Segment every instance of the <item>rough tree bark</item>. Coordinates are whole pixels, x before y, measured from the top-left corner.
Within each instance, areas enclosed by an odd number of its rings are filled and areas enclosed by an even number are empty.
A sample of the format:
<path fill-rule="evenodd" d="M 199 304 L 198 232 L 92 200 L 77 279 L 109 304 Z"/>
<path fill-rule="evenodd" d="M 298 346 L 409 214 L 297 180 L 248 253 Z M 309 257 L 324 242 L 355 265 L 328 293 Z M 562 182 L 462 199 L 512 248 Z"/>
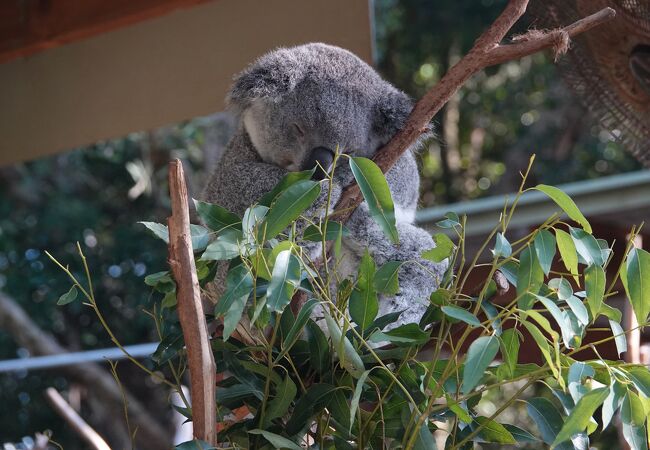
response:
<path fill-rule="evenodd" d="M 203 310 L 191 239 L 187 188 L 181 161 L 177 159 L 169 164 L 169 183 L 172 208 L 172 215 L 168 218 L 169 232 L 169 261 L 176 283 L 178 312 L 187 352 L 191 385 L 192 417 L 195 437 L 216 447 L 216 405 L 215 401 L 216 377 L 216 367 L 210 343 L 209 335 Z"/>

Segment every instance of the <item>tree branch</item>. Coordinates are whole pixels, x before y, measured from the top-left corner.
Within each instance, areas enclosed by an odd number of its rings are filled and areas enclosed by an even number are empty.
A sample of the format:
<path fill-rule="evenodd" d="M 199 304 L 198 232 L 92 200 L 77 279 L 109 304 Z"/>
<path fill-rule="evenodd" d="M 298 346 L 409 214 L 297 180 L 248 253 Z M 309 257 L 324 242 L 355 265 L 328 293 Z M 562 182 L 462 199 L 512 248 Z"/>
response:
<path fill-rule="evenodd" d="M 191 385 L 192 417 L 195 437 L 216 447 L 216 366 L 212 352 L 205 317 L 203 310 L 191 239 L 187 188 L 181 161 L 177 159 L 169 164 L 169 183 L 172 208 L 172 215 L 168 218 L 169 234 L 169 261 L 176 283 L 178 312 L 188 356 L 188 362 Z"/>
<path fill-rule="evenodd" d="M 109 446 L 97 432 L 89 425 L 83 419 L 65 400 L 58 391 L 51 387 L 46 389 L 45 395 L 52 406 L 59 414 L 90 446 L 94 450 L 110 450 Z"/>
<path fill-rule="evenodd" d="M 503 45 L 499 43 L 512 26 L 524 14 L 528 0 L 511 0 L 504 11 L 490 27 L 479 37 L 470 52 L 466 55 L 446 73 L 439 83 L 432 87 L 415 105 L 404 127 L 383 147 L 376 154 L 373 159 L 385 174 L 391 168 L 407 149 L 415 143 L 434 116 L 470 77 L 487 67 L 523 57 L 557 45 L 559 39 L 565 40 L 578 35 L 615 17 L 615 11 L 608 7 L 559 30 L 543 31 L 533 31 L 519 37 L 516 43 Z M 338 218 L 345 222 L 363 199 L 357 185 L 352 184 L 345 189 L 335 209 Z"/>

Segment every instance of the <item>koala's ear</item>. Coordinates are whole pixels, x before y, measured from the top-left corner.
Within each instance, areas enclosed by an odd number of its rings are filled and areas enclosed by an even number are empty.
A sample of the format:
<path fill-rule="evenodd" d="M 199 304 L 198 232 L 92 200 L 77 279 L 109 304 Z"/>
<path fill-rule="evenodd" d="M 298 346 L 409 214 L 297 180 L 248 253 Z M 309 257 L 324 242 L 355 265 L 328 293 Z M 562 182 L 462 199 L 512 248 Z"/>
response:
<path fill-rule="evenodd" d="M 405 93 L 395 90 L 383 96 L 379 99 L 376 105 L 376 110 L 374 124 L 375 131 L 382 139 L 387 141 L 395 135 L 404 125 L 413 107 L 413 102 Z"/>
<path fill-rule="evenodd" d="M 268 99 L 276 101 L 289 92 L 294 89 L 300 78 L 302 70 L 289 58 L 282 59 L 278 57 L 282 50 L 278 50 L 260 59 L 236 77 L 234 83 L 229 92 L 226 100 L 228 105 L 237 109 L 242 110 L 246 108 L 256 99 Z"/>

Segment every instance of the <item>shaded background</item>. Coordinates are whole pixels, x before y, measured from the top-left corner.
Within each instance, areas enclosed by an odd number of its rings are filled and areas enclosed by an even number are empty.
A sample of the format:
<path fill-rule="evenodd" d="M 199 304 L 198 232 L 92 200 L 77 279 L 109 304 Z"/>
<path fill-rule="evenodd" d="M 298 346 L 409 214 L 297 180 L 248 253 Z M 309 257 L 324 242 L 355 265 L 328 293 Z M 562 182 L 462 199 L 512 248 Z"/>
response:
<path fill-rule="evenodd" d="M 67 348 L 81 350 L 112 346 L 91 310 L 78 302 L 58 308 L 55 300 L 71 286 L 65 276 L 43 254 L 47 249 L 81 275 L 74 242 L 80 241 L 89 260 L 100 307 L 124 345 L 157 340 L 153 324 L 142 311 L 161 299 L 142 282 L 146 274 L 165 269 L 166 248 L 135 222 L 142 220 L 163 222 L 169 213 L 166 178 L 168 159 L 178 157 L 184 161 L 194 194 L 198 191 L 228 138 L 233 120 L 219 113 L 172 126 L 100 143 L 46 159 L 0 168 L 0 289 L 19 302 L 39 325 L 54 334 Z M 421 153 L 422 176 L 422 207 L 442 204 L 515 190 L 520 180 L 518 171 L 524 168 L 532 152 L 538 156 L 530 181 L 557 184 L 641 169 L 639 164 L 610 139 L 609 134 L 592 121 L 563 85 L 549 54 L 540 54 L 493 68 L 474 77 L 435 119 L 437 137 Z M 468 50 L 477 36 L 503 8 L 505 0 L 375 0 L 377 67 L 383 76 L 417 99 L 436 82 L 451 64 Z M 19 441 L 22 436 L 49 428 L 66 449 L 84 448 L 43 399 L 42 392 L 47 386 L 78 392 L 83 399 L 81 412 L 103 435 L 114 434 L 120 426 L 119 411 L 107 414 L 83 386 L 71 386 L 60 370 L 0 374 L 0 442 Z M 127 362 L 119 364 L 120 377 L 160 421 L 170 421 L 166 400 L 167 392 Z M 0 330 L 0 360 L 28 356 L 27 350 L 17 347 L 12 337 Z"/>

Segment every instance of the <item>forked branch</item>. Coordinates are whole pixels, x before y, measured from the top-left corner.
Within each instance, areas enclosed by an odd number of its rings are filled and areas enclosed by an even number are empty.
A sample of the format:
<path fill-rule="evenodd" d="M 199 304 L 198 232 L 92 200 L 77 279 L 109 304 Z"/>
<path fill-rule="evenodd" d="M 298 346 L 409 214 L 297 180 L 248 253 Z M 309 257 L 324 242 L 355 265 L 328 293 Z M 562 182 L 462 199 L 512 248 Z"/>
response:
<path fill-rule="evenodd" d="M 500 43 L 505 36 L 526 11 L 528 0 L 511 0 L 496 21 L 477 39 L 473 48 L 445 74 L 443 78 L 424 95 L 415 105 L 404 127 L 392 138 L 390 142 L 380 149 L 373 158 L 375 162 L 385 173 L 392 167 L 405 151 L 415 143 L 434 116 L 470 77 L 487 67 L 527 56 L 548 48 L 554 48 L 557 55 L 567 51 L 569 39 L 608 21 L 614 18 L 616 14 L 612 8 L 605 8 L 566 27 L 548 31 L 535 30 L 517 37 L 509 44 Z M 335 208 L 337 219 L 345 222 L 363 199 L 356 183 L 346 188 Z"/>

